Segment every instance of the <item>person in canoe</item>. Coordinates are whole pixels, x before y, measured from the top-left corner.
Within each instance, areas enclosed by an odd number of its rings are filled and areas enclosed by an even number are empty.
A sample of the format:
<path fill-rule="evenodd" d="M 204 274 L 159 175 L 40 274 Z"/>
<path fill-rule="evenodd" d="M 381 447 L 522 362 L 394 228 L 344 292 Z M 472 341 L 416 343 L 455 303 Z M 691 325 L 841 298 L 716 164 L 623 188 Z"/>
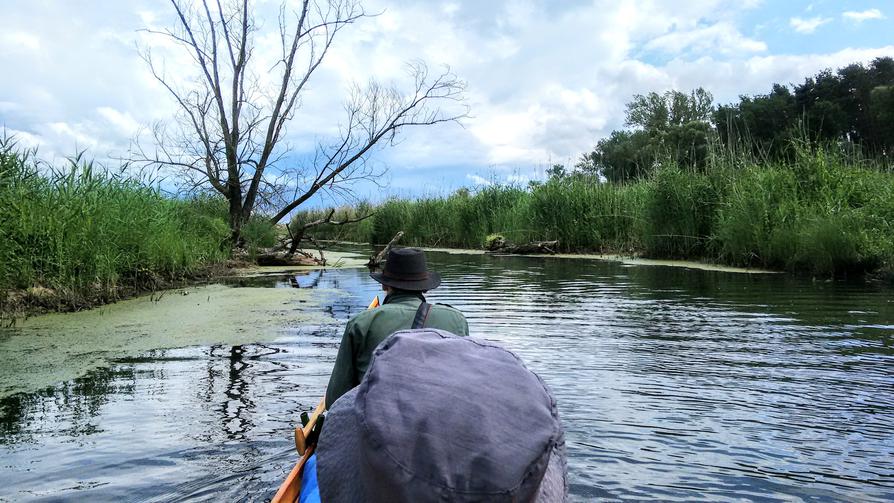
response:
<path fill-rule="evenodd" d="M 567 500 L 567 465 L 564 436 L 555 401 L 545 383 L 514 354 L 493 343 L 433 329 L 401 330 L 384 341 L 374 352 L 373 359 L 360 385 L 340 397 L 329 411 L 316 448 L 313 476 L 320 501 L 329 503 L 350 502 L 559 502 Z"/>
<path fill-rule="evenodd" d="M 327 409 L 342 395 L 359 384 L 369 366 L 373 350 L 392 333 L 403 329 L 429 327 L 441 329 L 463 336 L 468 335 L 468 324 L 462 313 L 450 306 L 428 303 L 424 295 L 427 291 L 437 288 L 442 280 L 437 272 L 428 270 L 424 251 L 412 248 L 397 248 L 389 251 L 383 271 L 369 274 L 373 279 L 381 284 L 386 295 L 380 307 L 362 312 L 350 319 L 345 329 L 327 389 L 325 400 Z"/>

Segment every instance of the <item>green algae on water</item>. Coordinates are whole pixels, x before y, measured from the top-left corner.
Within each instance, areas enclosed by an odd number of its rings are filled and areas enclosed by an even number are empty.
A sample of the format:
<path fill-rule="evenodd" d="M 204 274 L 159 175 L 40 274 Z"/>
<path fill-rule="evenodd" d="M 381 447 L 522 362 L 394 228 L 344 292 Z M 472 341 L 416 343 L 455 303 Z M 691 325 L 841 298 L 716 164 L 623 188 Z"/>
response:
<path fill-rule="evenodd" d="M 320 311 L 318 301 L 325 292 L 319 289 L 309 290 L 282 288 L 233 288 L 220 285 L 211 285 L 164 292 L 124 301 L 87 311 L 67 314 L 51 314 L 28 319 L 13 328 L 0 330 L 0 398 L 21 392 L 33 392 L 83 375 L 116 359 L 137 356 L 147 351 L 195 345 L 228 344 L 232 345 L 275 340 L 288 329 L 306 325 L 328 324 L 335 321 Z"/>

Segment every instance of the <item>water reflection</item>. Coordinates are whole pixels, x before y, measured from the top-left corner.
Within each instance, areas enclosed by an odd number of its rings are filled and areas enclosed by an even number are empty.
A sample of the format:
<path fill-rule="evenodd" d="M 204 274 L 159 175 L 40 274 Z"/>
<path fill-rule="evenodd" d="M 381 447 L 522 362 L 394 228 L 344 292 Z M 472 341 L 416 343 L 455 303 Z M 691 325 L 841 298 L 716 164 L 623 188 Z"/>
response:
<path fill-rule="evenodd" d="M 894 304 L 891 289 L 855 283 L 819 283 L 786 276 L 758 276 L 558 259 L 432 254 L 429 261 L 444 277 L 443 287 L 431 293 L 433 300 L 454 305 L 466 313 L 473 334 L 493 339 L 516 351 L 554 390 L 567 431 L 572 495 L 575 499 L 648 500 L 887 500 L 894 497 Z M 0 402 L 0 447 L 3 457 L 0 499 L 265 500 L 294 462 L 290 434 L 300 411 L 311 409 L 322 395 L 343 326 L 298 326 L 276 341 L 155 351 L 38 393 L 16 395 Z M 349 269 L 234 280 L 237 285 L 293 288 L 341 289 L 346 295 L 332 294 L 322 308 L 342 324 L 381 291 L 363 269 Z"/>
<path fill-rule="evenodd" d="M 33 394 L 17 394 L 0 400 L 0 443 L 10 443 L 33 442 L 39 439 L 39 427 L 48 416 L 60 411 L 64 411 L 65 421 L 54 425 L 56 434 L 69 437 L 78 437 L 99 432 L 96 421 L 114 395 L 133 395 L 135 376 L 131 368 L 102 368 L 89 372 L 86 376 L 61 384 L 53 389 Z"/>

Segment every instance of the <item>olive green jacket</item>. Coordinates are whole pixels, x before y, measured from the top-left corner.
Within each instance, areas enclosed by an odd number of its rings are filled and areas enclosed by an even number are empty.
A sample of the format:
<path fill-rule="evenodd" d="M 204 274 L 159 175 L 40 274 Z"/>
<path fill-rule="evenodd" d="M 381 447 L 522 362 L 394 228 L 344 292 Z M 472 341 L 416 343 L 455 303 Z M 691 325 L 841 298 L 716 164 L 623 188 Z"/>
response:
<path fill-rule="evenodd" d="M 342 395 L 359 384 L 369 366 L 373 351 L 380 343 L 394 332 L 411 328 L 414 318 L 422 299 L 417 295 L 400 293 L 388 296 L 384 304 L 379 307 L 362 312 L 349 320 L 342 339 L 326 393 L 326 403 L 327 409 Z M 468 324 L 462 313 L 449 306 L 434 304 L 425 323 L 425 327 L 445 330 L 461 336 L 468 336 Z"/>

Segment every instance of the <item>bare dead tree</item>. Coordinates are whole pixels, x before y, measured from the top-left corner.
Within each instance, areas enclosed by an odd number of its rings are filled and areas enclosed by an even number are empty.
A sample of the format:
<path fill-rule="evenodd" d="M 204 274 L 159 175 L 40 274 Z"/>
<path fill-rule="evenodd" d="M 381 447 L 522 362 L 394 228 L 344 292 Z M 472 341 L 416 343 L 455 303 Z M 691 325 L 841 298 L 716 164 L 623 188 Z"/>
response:
<path fill-rule="evenodd" d="M 283 141 L 287 123 L 295 116 L 308 81 L 323 61 L 339 31 L 367 16 L 357 0 L 303 0 L 293 12 L 283 2 L 279 11 L 279 39 L 282 51 L 273 69 L 262 69 L 265 76 L 273 75 L 274 86 L 263 86 L 255 61 L 255 35 L 259 30 L 249 0 L 203 0 L 199 2 L 171 0 L 179 22 L 174 28 L 144 30 L 161 37 L 190 55 L 197 76 L 189 81 L 182 78 L 182 69 L 170 74 L 149 48 L 141 53 L 155 79 L 166 89 L 179 107 L 175 120 L 152 127 L 152 149 L 135 144 L 130 161 L 175 169 L 182 175 L 184 191 L 213 190 L 227 199 L 233 242 L 240 244 L 242 225 L 262 207 L 276 224 L 321 191 L 342 197 L 351 196 L 352 182 L 363 179 L 375 180 L 380 173 L 367 162 L 376 147 L 390 145 L 405 127 L 451 122 L 467 116 L 468 110 L 462 103 L 465 84 L 448 70 L 432 76 L 423 62 L 408 63 L 407 68 L 412 85 L 407 91 L 372 81 L 364 86 L 355 85 L 345 104 L 346 117 L 336 138 L 319 142 L 309 161 L 297 162 Z"/>

